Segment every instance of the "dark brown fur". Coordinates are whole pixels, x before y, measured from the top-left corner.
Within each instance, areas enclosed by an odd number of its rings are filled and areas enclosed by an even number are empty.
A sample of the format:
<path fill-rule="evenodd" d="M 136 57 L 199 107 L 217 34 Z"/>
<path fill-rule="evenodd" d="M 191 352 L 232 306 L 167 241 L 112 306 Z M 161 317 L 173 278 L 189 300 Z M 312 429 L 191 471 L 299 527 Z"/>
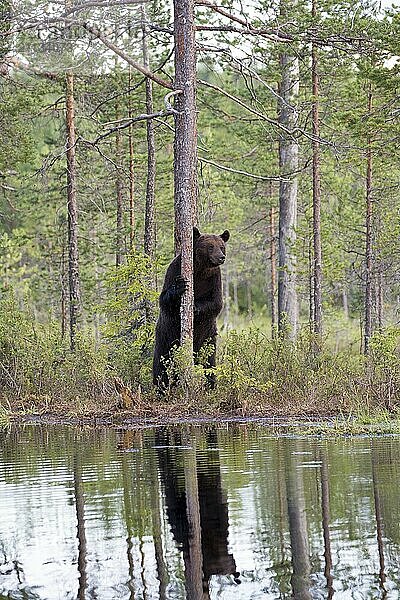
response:
<path fill-rule="evenodd" d="M 194 228 L 194 337 L 193 341 L 195 357 L 204 344 L 209 343 L 213 349 L 206 367 L 215 367 L 215 352 L 217 331 L 216 324 L 216 319 L 223 306 L 220 265 L 225 261 L 225 244 L 229 238 L 229 232 L 225 230 L 221 236 L 217 235 L 200 234 L 197 228 Z M 185 282 L 181 276 L 181 258 L 179 254 L 170 264 L 166 273 L 163 289 L 159 298 L 160 313 L 156 328 L 155 345 L 153 364 L 153 382 L 161 389 L 166 389 L 169 383 L 164 362 L 170 358 L 171 348 L 179 346 L 180 330 L 180 310 L 181 298 L 185 289 Z M 210 386 L 214 386 L 214 378 L 211 374 L 208 378 Z"/>

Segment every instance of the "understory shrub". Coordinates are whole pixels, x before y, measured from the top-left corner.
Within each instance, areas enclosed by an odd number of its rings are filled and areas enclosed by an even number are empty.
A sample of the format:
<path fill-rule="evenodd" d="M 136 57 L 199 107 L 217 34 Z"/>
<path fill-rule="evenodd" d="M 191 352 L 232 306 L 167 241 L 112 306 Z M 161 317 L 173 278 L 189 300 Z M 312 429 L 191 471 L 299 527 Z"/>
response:
<path fill-rule="evenodd" d="M 106 356 L 104 351 L 96 349 L 91 337 L 83 333 L 76 335 L 76 352 L 72 353 L 68 349 L 69 340 L 63 340 L 60 334 L 59 325 L 54 322 L 43 324 L 37 322 L 32 314 L 27 311 L 21 310 L 12 294 L 8 295 L 0 300 L 0 396 L 10 399 L 14 398 L 46 401 L 50 410 L 52 400 L 70 402 L 92 398 L 99 398 L 109 393 L 111 388 L 108 382 Z"/>

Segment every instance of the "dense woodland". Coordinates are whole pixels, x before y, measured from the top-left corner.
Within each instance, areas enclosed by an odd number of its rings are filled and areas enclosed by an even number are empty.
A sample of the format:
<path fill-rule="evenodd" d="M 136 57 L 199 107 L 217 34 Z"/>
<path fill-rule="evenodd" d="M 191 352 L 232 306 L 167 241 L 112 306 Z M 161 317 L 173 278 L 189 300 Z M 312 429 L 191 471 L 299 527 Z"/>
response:
<path fill-rule="evenodd" d="M 225 307 L 221 316 L 217 392 L 201 394 L 212 407 L 226 406 L 252 410 L 289 403 L 295 409 L 328 411 L 379 402 L 392 409 L 399 389 L 400 223 L 399 86 L 400 18 L 398 9 L 369 1 L 282 1 L 226 2 L 175 0 L 175 5 L 131 0 L 29 2 L 1 1 L 0 78 L 0 393 L 7 402 L 23 398 L 23 408 L 50 410 L 56 401 L 76 402 L 113 398 L 115 376 L 136 404 L 141 402 L 140 390 L 150 390 L 151 356 L 158 297 L 166 267 L 180 247 L 190 253 L 191 224 L 210 234 L 230 230 L 227 261 L 223 269 Z M 182 121 L 190 93 L 177 91 L 188 83 L 187 73 L 193 75 L 191 134 Z M 199 398 L 201 376 L 192 380 L 192 398 Z M 183 33 L 179 30 L 179 14 L 186 14 Z"/>

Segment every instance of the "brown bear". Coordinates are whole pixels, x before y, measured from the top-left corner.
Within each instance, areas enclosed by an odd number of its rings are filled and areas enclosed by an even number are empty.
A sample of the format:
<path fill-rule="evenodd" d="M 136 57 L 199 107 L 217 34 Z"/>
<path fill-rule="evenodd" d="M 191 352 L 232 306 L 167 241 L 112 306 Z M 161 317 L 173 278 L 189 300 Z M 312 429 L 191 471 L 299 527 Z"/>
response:
<path fill-rule="evenodd" d="M 216 319 L 223 307 L 221 273 L 220 266 L 225 262 L 225 245 L 230 236 L 229 231 L 225 230 L 221 235 L 200 234 L 196 226 L 193 230 L 194 302 L 194 337 L 193 342 L 195 359 L 204 344 L 210 344 L 212 350 L 207 361 L 206 368 L 214 367 L 216 363 L 216 338 L 217 334 Z M 156 327 L 153 363 L 153 382 L 162 391 L 166 389 L 169 384 L 166 366 L 172 348 L 179 346 L 180 336 L 180 310 L 181 298 L 186 288 L 186 283 L 181 274 L 181 255 L 177 255 L 167 269 L 163 288 L 159 300 L 160 312 Z M 212 373 L 207 376 L 210 387 L 215 385 L 215 377 Z"/>

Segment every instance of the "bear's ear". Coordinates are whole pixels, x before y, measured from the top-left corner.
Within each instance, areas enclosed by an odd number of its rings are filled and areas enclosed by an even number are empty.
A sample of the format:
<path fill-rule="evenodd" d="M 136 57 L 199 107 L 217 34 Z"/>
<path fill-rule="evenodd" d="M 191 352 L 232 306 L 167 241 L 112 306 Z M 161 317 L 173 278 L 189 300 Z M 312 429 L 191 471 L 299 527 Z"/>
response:
<path fill-rule="evenodd" d="M 197 227 L 193 227 L 193 240 L 194 242 L 199 238 L 201 234 L 198 228 Z"/>
<path fill-rule="evenodd" d="M 230 234 L 228 230 L 225 230 L 221 235 L 220 237 L 222 238 L 224 242 L 227 242 L 229 240 L 230 236 Z"/>

